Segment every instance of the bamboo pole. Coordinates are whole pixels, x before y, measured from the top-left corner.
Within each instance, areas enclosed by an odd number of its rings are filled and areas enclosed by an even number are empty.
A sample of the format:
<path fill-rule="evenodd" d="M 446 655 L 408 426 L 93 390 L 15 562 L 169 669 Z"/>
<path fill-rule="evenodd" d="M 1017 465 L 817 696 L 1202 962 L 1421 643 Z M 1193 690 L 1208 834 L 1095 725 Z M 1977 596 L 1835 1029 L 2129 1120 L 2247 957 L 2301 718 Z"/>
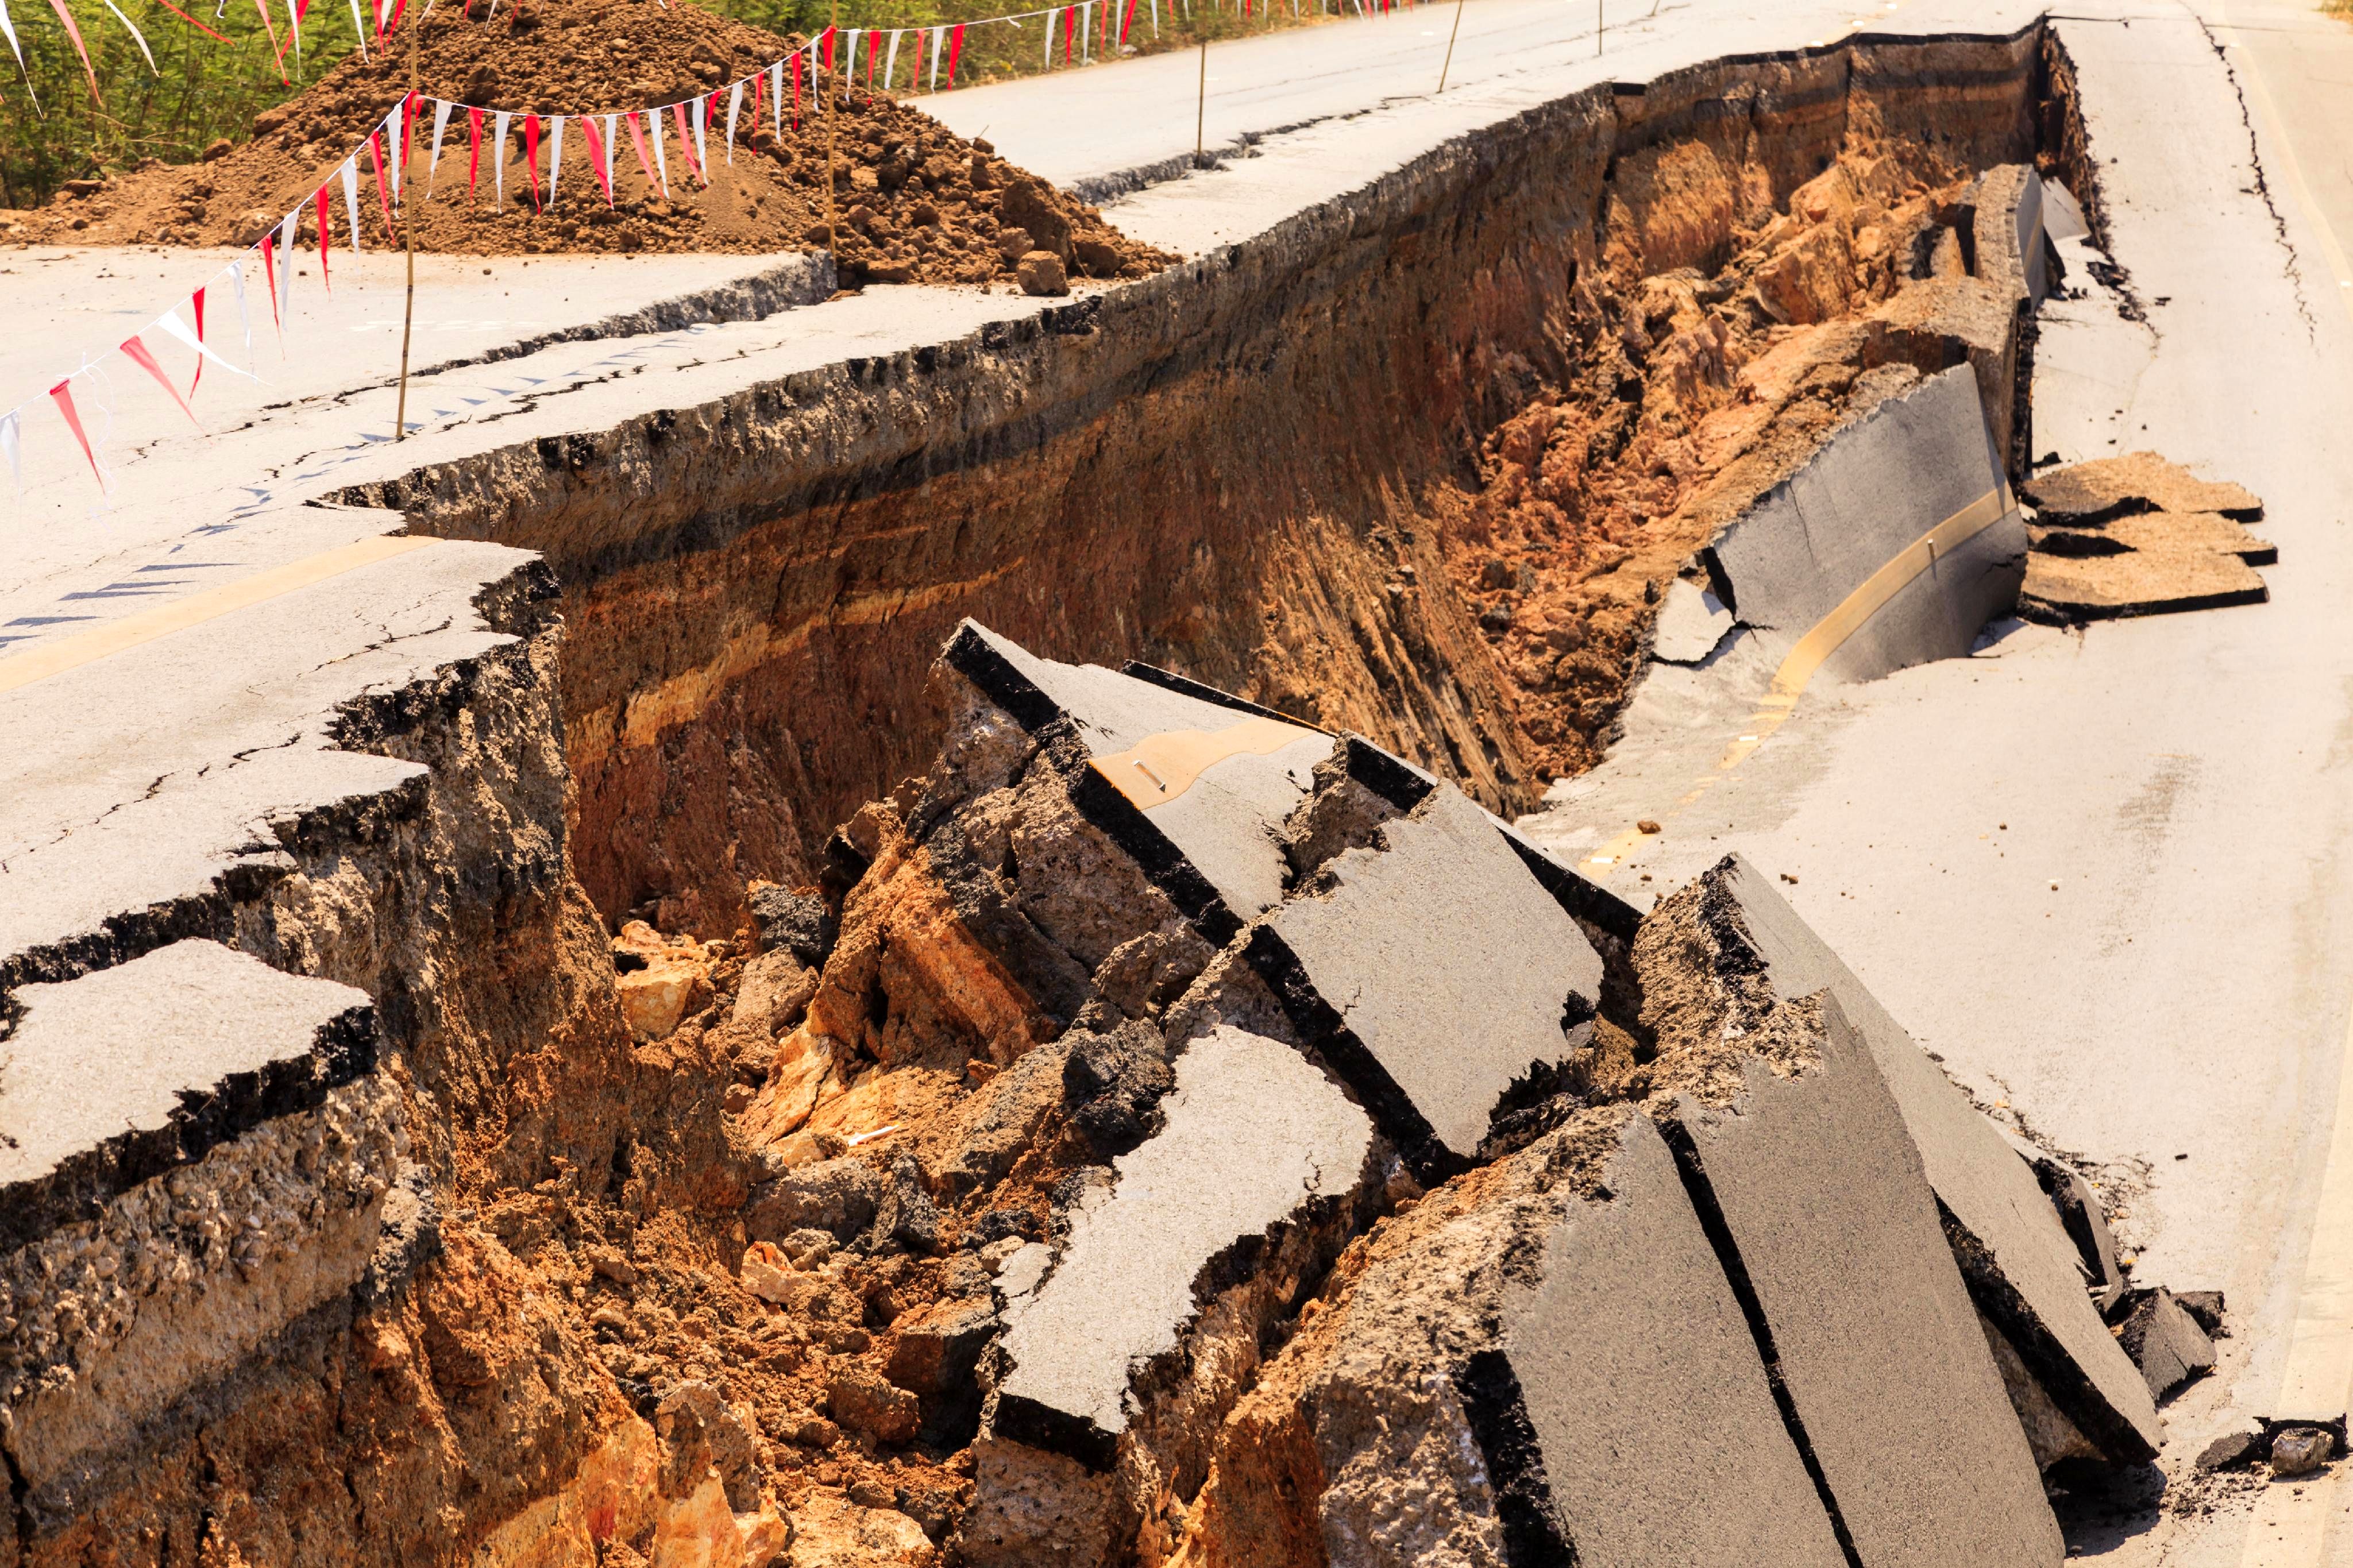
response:
<path fill-rule="evenodd" d="M 1206 100 L 1207 37 L 1205 32 L 1200 41 L 1199 97 L 1197 110 L 1197 132 L 1196 168 L 1203 166 Z"/>
<path fill-rule="evenodd" d="M 837 287 L 839 283 L 839 244 L 837 226 L 835 188 L 838 105 L 832 99 L 836 84 L 828 71 L 824 91 L 826 99 L 825 108 L 828 123 L 826 196 L 828 247 L 833 252 L 837 265 Z M 832 0 L 829 9 L 829 31 L 838 45 L 839 0 Z M 917 75 L 920 79 L 922 61 L 920 52 L 916 61 Z"/>
<path fill-rule="evenodd" d="M 406 275 L 399 384 L 396 404 L 395 441 L 406 440 L 406 396 L 410 356 L 415 292 L 415 207 L 412 169 L 403 166 L 400 171 L 402 177 L 402 209 Z M 419 54 L 424 19 L 422 16 L 411 22 L 412 35 L 409 52 L 411 100 L 404 105 L 400 124 L 405 129 L 420 89 Z M 405 158 L 407 145 L 405 138 L 396 155 Z"/>
<path fill-rule="evenodd" d="M 1438 93 L 1442 94 L 1451 68 L 1451 61 L 1462 15 L 1463 0 L 1458 0 L 1457 8 L 1450 33 L 1449 41 L 1438 87 Z"/>

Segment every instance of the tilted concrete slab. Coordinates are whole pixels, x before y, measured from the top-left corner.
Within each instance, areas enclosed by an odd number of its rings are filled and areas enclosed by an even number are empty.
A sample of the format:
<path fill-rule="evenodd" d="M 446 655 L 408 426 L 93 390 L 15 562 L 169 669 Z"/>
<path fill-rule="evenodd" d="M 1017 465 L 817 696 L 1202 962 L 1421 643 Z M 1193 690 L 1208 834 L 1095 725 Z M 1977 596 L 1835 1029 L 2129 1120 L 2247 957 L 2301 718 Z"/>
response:
<path fill-rule="evenodd" d="M 352 986 L 283 973 L 216 942 L 187 940 L 70 983 L 26 985 L 15 994 L 25 1016 L 0 1048 L 0 1247 L 15 1247 L 58 1226 L 90 1217 L 115 1194 L 152 1175 L 202 1157 L 211 1147 L 273 1117 L 317 1105 L 326 1090 L 374 1068 L 375 1025 L 368 996 Z"/>
<path fill-rule="evenodd" d="M 1914 664 L 1968 654 L 1981 628 L 2015 604 L 2027 547 L 2026 531 L 1989 428 L 1973 372 L 1961 365 L 1936 374 L 1840 432 L 1806 466 L 1721 532 L 1703 553 L 1714 591 L 1778 656 L 1846 680 L 1869 679 Z"/>
<path fill-rule="evenodd" d="M 1067 1455 L 1097 1470 L 1111 1468 L 1129 1421 L 1132 1383 L 1157 1358 L 1176 1351 L 1208 1296 L 1215 1294 L 1219 1259 L 1248 1257 L 1250 1243 L 1318 1209 L 1333 1213 L 1372 1178 L 1373 1127 L 1363 1112 L 1290 1045 L 1228 1025 L 1191 1043 L 1175 1061 L 1176 1086 L 1161 1106 L 1166 1120 L 1159 1133 L 1114 1163 L 1115 1181 L 1083 1200 L 1056 1266 L 1041 1285 L 1012 1304 L 1000 1346 L 1010 1368 L 998 1384 L 992 1419 L 994 1435 Z"/>
<path fill-rule="evenodd" d="M 1816 1058 L 1788 1078 L 1751 1056 L 1732 1104 L 1713 1106 L 1683 1094 L 1664 1130 L 1735 1285 L 1750 1295 L 1753 1320 L 1861 1564 L 2003 1568 L 2058 1564 L 2067 1554 L 2031 1455 L 1947 1246 L 1918 1152 L 1868 1047 L 1832 994 L 1778 1009 L 1775 1031 L 1803 1031 Z"/>
<path fill-rule="evenodd" d="M 1335 1067 L 1407 1160 L 1426 1174 L 1446 1171 L 1472 1157 L 1486 1135 L 1499 1100 L 1513 1083 L 1568 1056 L 1585 1041 L 1601 994 L 1603 963 L 1573 919 L 1535 878 L 1482 809 L 1451 785 L 1441 785 L 1410 814 L 1381 827 L 1385 847 L 1348 849 L 1323 868 L 1329 885 L 1294 897 L 1252 931 L 1246 952 L 1304 1036 Z"/>
<path fill-rule="evenodd" d="M 1673 1563 L 1768 1563 L 1779 1568 L 1833 1568 L 1845 1561 L 1825 1507 L 1778 1407 L 1744 1312 L 1694 1212 L 1670 1152 L 1647 1117 L 1627 1115 L 1599 1195 L 1567 1202 L 1527 1284 L 1505 1291 L 1501 1356 L 1512 1390 L 1477 1356 L 1457 1378 L 1493 1470 L 1509 1468 L 1512 1447 L 1487 1436 L 1525 1419 L 1541 1470 L 1498 1490 L 1525 1497 L 1543 1483 L 1578 1563 L 1593 1568 Z"/>
<path fill-rule="evenodd" d="M 1038 657 L 967 619 L 942 658 L 1033 732 L 1067 721 L 1086 747 L 1092 763 L 1072 795 L 1083 813 L 1133 854 L 1214 941 L 1227 941 L 1241 923 L 1280 902 L 1286 868 L 1275 831 L 1310 790 L 1314 766 L 1333 752 L 1330 735 L 1234 700 L 1208 700 L 1192 682 L 1148 679 L 1092 665 L 1069 665 Z"/>
<path fill-rule="evenodd" d="M 1897 1106 L 1934 1193 L 1948 1239 L 1978 1309 L 2002 1333 L 2054 1405 L 2105 1458 L 2116 1464 L 2140 1464 L 2155 1458 L 2164 1432 L 2144 1385 L 2087 1295 L 2077 1250 L 2032 1169 L 1929 1058 L 1828 945 L 1811 931 L 1757 869 L 1736 856 L 1707 875 L 1733 899 L 1774 994 L 1786 1001 L 1828 990 L 1864 1041 Z"/>

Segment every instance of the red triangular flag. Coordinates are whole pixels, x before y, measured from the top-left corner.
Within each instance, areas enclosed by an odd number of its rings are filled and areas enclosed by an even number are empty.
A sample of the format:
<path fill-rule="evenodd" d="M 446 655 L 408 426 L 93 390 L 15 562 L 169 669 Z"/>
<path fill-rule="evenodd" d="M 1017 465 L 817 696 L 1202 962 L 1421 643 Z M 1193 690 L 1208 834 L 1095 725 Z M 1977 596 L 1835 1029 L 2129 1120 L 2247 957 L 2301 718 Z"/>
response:
<path fill-rule="evenodd" d="M 709 184 L 695 156 L 693 140 L 684 103 L 679 102 L 671 105 L 674 121 L 677 127 L 681 153 L 691 171 L 702 184 Z"/>
<path fill-rule="evenodd" d="M 273 54 L 277 58 L 282 86 L 290 84 L 282 68 L 282 49 L 275 34 L 274 26 L 268 8 L 267 0 L 255 0 L 257 10 L 264 23 L 265 30 L 273 49 Z"/>
<path fill-rule="evenodd" d="M 1134 14 L 1137 0 L 1128 0 L 1123 13 L 1119 37 L 1119 42 L 1122 47 L 1125 47 L 1131 24 Z"/>
<path fill-rule="evenodd" d="M 273 325 L 282 339 L 282 321 L 280 316 L 279 292 L 276 280 L 274 254 L 276 247 L 277 230 L 273 229 L 264 235 L 259 246 L 265 264 L 265 271 L 273 313 Z"/>
<path fill-rule="evenodd" d="M 402 177 L 405 181 L 413 160 L 413 135 L 415 123 L 421 111 L 421 94 L 413 90 L 403 100 L 399 165 Z"/>
<path fill-rule="evenodd" d="M 388 242 L 396 245 L 399 237 L 392 216 L 386 185 L 382 148 L 383 136 L 380 129 L 371 132 L 367 145 L 384 217 Z"/>
<path fill-rule="evenodd" d="M 792 125 L 797 133 L 800 128 L 801 82 L 801 71 L 797 62 L 790 70 L 793 90 L 793 106 Z"/>
<path fill-rule="evenodd" d="M 882 33 L 881 29 L 871 29 L 868 32 L 866 84 L 871 97 L 877 62 L 881 47 Z"/>
<path fill-rule="evenodd" d="M 535 112 L 527 112 L 524 121 L 524 132 L 527 169 L 530 175 L 535 214 L 541 210 L 539 184 L 536 163 L 540 130 L 539 117 Z"/>
<path fill-rule="evenodd" d="M 121 352 L 151 374 L 182 409 L 193 424 L 196 424 L 192 411 L 139 336 L 135 334 L 120 345 Z"/>
<path fill-rule="evenodd" d="M 479 108 L 470 108 L 468 111 L 470 131 L 469 198 L 474 197 L 477 186 L 480 152 L 484 111 Z"/>
<path fill-rule="evenodd" d="M 957 23 L 951 36 L 949 50 L 948 84 L 953 87 L 958 60 L 965 29 L 965 24 Z"/>
<path fill-rule="evenodd" d="M 51 6 L 62 22 L 81 59 L 94 99 L 102 104 L 103 99 L 97 83 L 89 55 L 71 15 L 60 0 L 50 0 Z M 75 426 L 79 434 L 79 424 Z"/>
<path fill-rule="evenodd" d="M 1063 12 L 1065 40 L 1065 63 L 1072 62 L 1077 27 L 1077 6 L 1066 6 Z"/>
<path fill-rule="evenodd" d="M 58 406 L 62 416 L 76 437 L 92 468 L 93 474 L 104 486 L 104 477 L 98 466 L 90 442 L 72 400 L 68 382 L 61 382 L 50 389 L 49 395 Z"/>
<path fill-rule="evenodd" d="M 612 184 L 601 139 L 596 129 L 594 115 L 580 116 L 580 122 L 588 153 L 592 160 L 592 166 L 607 199 L 608 208 L 614 205 Z"/>
<path fill-rule="evenodd" d="M 205 327 L 205 289 L 200 287 L 193 293 L 192 301 L 195 335 L 200 345 L 204 338 Z M 206 357 L 200 353 L 191 384 L 190 396 L 194 394 L 200 381 Z"/>
<path fill-rule="evenodd" d="M 648 150 L 643 128 L 637 110 L 630 110 L 623 114 L 632 137 L 636 153 L 640 163 L 649 195 L 659 188 Z"/>
<path fill-rule="evenodd" d="M 329 256 L 332 230 L 329 193 L 326 186 L 322 184 L 315 194 L 315 199 L 322 278 L 322 284 L 331 294 L 332 287 L 329 267 Z"/>
<path fill-rule="evenodd" d="M 229 41 L 225 36 L 206 26 L 168 0 L 158 0 L 164 7 L 208 36 L 225 43 Z"/>
<path fill-rule="evenodd" d="M 836 27 L 829 26 L 820 37 L 820 49 L 823 65 L 828 73 L 832 71 Z"/>

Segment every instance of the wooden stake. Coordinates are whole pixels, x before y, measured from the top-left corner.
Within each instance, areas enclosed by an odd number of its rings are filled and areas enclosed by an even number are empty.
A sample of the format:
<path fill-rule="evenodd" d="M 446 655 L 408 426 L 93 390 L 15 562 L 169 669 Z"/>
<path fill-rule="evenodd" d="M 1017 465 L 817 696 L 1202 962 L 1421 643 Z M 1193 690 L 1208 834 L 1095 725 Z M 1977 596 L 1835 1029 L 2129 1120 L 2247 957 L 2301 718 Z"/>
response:
<path fill-rule="evenodd" d="M 1607 0 L 1597 0 L 1596 58 L 1601 58 L 1603 51 L 1603 37 L 1606 26 L 1604 19 L 1604 6 Z"/>
<path fill-rule="evenodd" d="M 1438 93 L 1442 94 L 1451 67 L 1451 59 L 1462 14 L 1463 0 L 1458 0 L 1457 9 L 1450 34 L 1449 41 L 1438 89 Z"/>
<path fill-rule="evenodd" d="M 825 107 L 828 121 L 827 176 L 826 182 L 828 245 L 837 259 L 837 285 L 839 285 L 839 239 L 837 225 L 835 190 L 836 122 L 839 106 L 831 100 L 836 83 L 828 78 L 824 90 L 827 101 Z M 839 0 L 832 0 L 829 14 L 829 28 L 838 36 Z M 920 77 L 922 61 L 919 54 L 916 63 L 917 72 Z"/>
<path fill-rule="evenodd" d="M 396 442 L 406 439 L 406 394 L 409 363 L 415 292 L 415 258 L 413 169 L 406 167 L 405 157 L 407 144 L 406 139 L 395 154 L 405 159 L 401 169 L 403 195 L 402 213 L 406 258 L 406 277 L 400 373 L 396 420 Z M 419 51 L 424 17 L 411 20 L 410 72 L 411 103 L 417 102 L 420 86 Z M 400 127 L 406 129 L 412 109 L 404 103 Z"/>
<path fill-rule="evenodd" d="M 1197 136 L 1196 168 L 1203 166 L 1206 97 L 1207 37 L 1204 33 L 1200 45 L 1199 97 L 1197 111 Z"/>

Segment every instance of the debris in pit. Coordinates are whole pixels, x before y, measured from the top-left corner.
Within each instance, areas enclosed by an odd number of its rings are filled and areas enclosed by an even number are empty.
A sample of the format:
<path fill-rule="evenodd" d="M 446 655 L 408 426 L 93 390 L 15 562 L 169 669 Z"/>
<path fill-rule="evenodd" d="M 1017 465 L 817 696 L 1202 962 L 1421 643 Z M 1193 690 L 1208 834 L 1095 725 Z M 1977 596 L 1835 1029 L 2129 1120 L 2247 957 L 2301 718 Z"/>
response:
<path fill-rule="evenodd" d="M 2278 551 L 2241 526 L 2263 517 L 2261 500 L 2236 484 L 2204 480 L 2151 452 L 2137 452 L 2045 471 L 2021 491 L 2036 508 L 2020 615 L 2057 624 L 2256 604 L 2268 599 L 2267 587 L 2253 567 L 2275 563 Z"/>
<path fill-rule="evenodd" d="M 2266 1454 L 2263 1435 L 2253 1430 L 2239 1430 L 2221 1435 L 2211 1440 L 2200 1451 L 2193 1463 L 2193 1470 L 2200 1475 L 2248 1468 Z"/>
<path fill-rule="evenodd" d="M 709 1005 L 714 997 L 710 979 L 712 968 L 727 953 L 724 943 L 702 944 L 691 937 L 667 937 L 644 921 L 626 921 L 612 945 L 622 1011 L 634 1036 L 640 1041 L 659 1041 L 673 1034 L 685 1017 Z"/>
<path fill-rule="evenodd" d="M 693 100 L 784 58 L 800 42 L 681 3 L 655 8 L 626 0 L 535 0 L 485 17 L 454 6 L 413 18 L 399 49 L 343 61 L 303 93 L 257 116 L 251 140 L 208 162 L 109 176 L 87 197 L 69 191 L 18 218 L 11 237 L 23 244 L 246 246 L 304 204 L 323 173 L 365 141 L 410 86 L 409 37 L 417 37 L 422 91 L 451 101 L 512 113 L 504 211 L 491 206 L 493 147 L 484 147 L 479 191 L 469 195 L 464 114 L 455 116 L 441 155 L 450 184 L 426 176 L 430 137 L 420 128 L 409 176 L 431 195 L 414 204 L 417 249 L 464 255 L 765 253 L 832 248 L 841 280 L 1013 285 L 1019 258 L 1002 253 L 1000 237 L 1018 229 L 1074 276 L 1134 279 L 1157 270 L 1174 258 L 1116 233 L 1094 210 L 883 91 L 850 91 L 837 126 L 788 102 L 781 137 L 749 105 L 731 158 L 718 127 L 711 134 L 712 181 L 699 184 L 673 144 L 667 194 L 619 150 L 611 158 L 615 203 L 608 207 L 578 143 L 554 200 L 541 213 L 525 191 L 522 113 L 574 115 Z M 373 204 L 357 216 L 368 245 L 398 247 Z M 840 234 L 826 234 L 828 146 L 831 146 Z M 303 214 L 305 243 L 316 243 L 315 218 Z"/>

